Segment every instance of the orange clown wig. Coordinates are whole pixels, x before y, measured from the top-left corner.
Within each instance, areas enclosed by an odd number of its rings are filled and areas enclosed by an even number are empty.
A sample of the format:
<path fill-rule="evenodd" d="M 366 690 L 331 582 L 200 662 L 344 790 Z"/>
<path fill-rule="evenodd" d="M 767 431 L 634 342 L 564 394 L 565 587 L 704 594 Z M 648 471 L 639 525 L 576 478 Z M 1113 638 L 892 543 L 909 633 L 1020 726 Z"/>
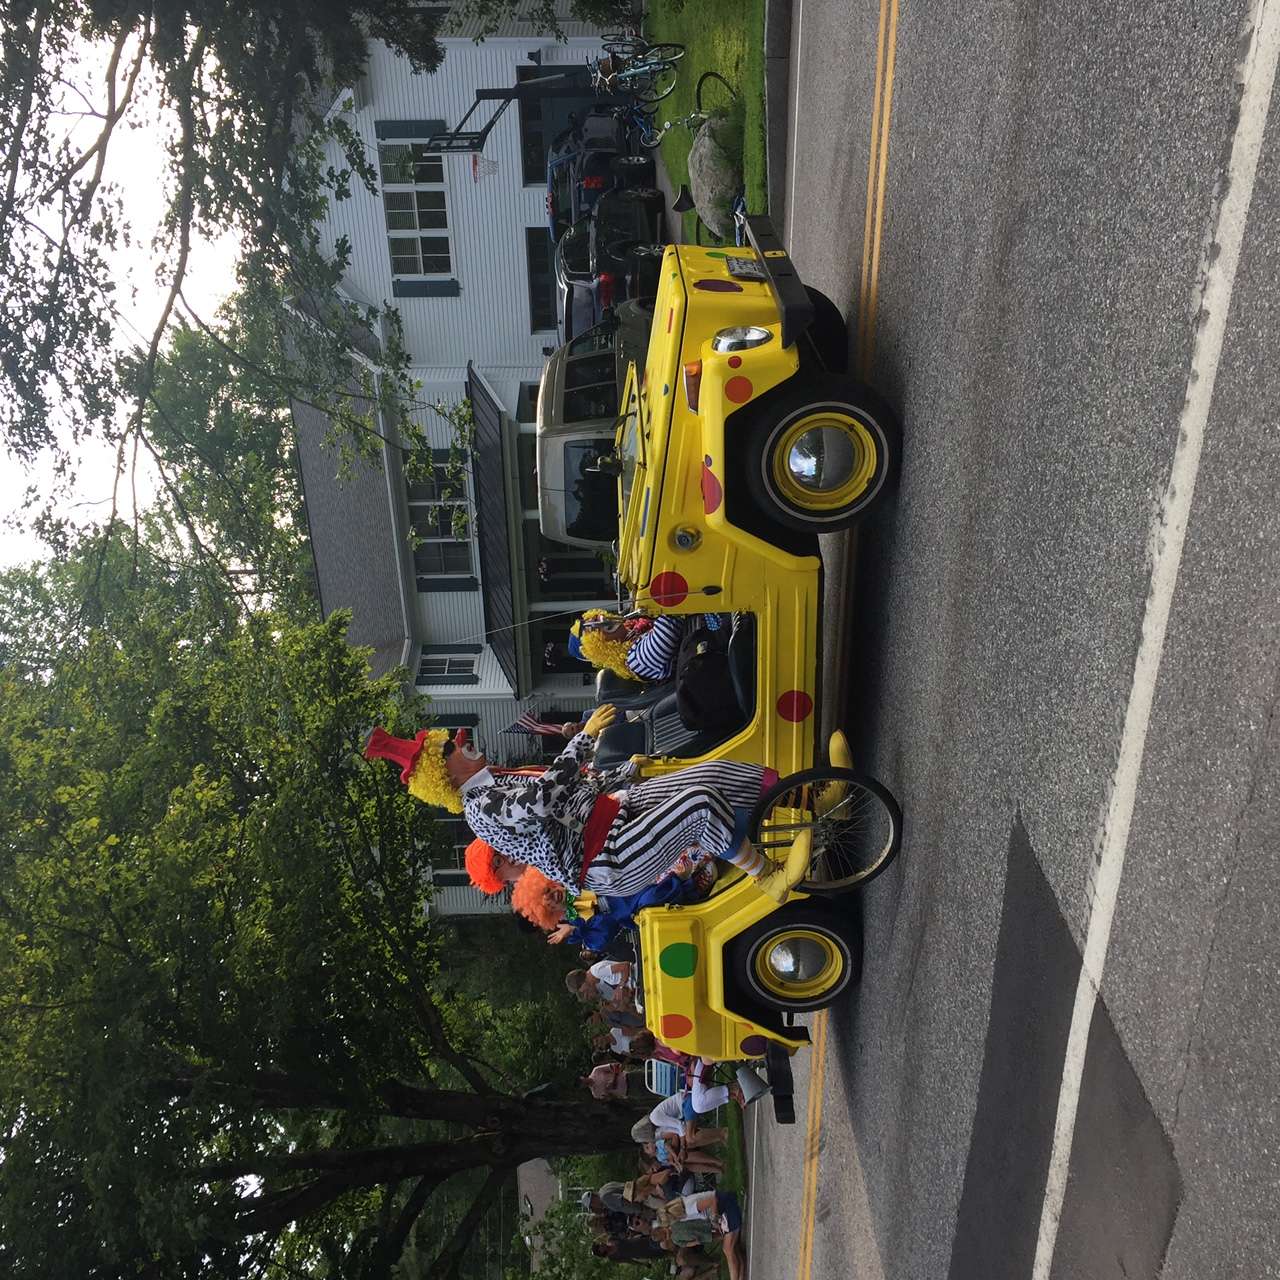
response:
<path fill-rule="evenodd" d="M 563 886 L 549 879 L 531 866 L 516 881 L 511 900 L 513 909 L 543 929 L 552 930 L 564 920 L 566 894 Z"/>
<path fill-rule="evenodd" d="M 483 893 L 491 896 L 500 893 L 504 887 L 504 882 L 497 874 L 493 865 L 496 852 L 493 847 L 483 840 L 476 837 L 467 846 L 465 852 L 465 867 L 473 885 Z M 517 886 L 531 874 L 535 874 L 531 870 L 525 872 L 517 882 Z"/>

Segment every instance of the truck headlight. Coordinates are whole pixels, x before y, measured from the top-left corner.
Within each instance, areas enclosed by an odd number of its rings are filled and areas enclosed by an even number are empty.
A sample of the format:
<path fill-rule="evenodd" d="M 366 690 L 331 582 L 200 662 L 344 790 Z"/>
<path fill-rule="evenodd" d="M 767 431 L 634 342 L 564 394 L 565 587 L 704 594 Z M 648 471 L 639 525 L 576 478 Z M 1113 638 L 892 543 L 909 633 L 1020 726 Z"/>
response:
<path fill-rule="evenodd" d="M 725 327 L 716 333 L 712 340 L 712 349 L 719 353 L 725 353 L 739 351 L 757 347 L 770 340 L 772 336 L 771 331 L 762 327 L 753 325 Z"/>

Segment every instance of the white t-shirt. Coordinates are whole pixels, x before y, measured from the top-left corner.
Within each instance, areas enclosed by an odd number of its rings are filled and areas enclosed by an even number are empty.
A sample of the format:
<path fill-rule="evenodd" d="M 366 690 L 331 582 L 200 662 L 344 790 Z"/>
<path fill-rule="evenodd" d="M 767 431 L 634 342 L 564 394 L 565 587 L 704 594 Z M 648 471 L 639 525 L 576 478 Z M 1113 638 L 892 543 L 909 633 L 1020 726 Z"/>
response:
<path fill-rule="evenodd" d="M 612 1050 L 619 1054 L 626 1054 L 630 1049 L 635 1034 L 624 1028 L 616 1027 L 610 1030 L 610 1041 Z"/>
<path fill-rule="evenodd" d="M 684 1096 L 682 1092 L 677 1092 L 656 1105 L 648 1115 L 658 1133 L 676 1132 L 682 1136 L 684 1132 L 684 1123 L 683 1106 Z"/>
<path fill-rule="evenodd" d="M 629 986 L 629 981 L 618 974 L 619 964 L 608 960 L 601 960 L 591 965 L 588 972 L 595 977 L 602 988 L 606 988 L 610 995 L 620 987 Z"/>

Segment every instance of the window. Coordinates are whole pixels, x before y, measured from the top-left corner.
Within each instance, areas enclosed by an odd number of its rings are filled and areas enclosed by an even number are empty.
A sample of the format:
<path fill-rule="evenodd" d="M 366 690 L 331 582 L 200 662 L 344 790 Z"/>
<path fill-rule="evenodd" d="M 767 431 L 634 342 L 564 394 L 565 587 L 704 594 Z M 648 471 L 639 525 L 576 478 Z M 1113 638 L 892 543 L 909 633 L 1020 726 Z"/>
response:
<path fill-rule="evenodd" d="M 566 531 L 572 536 L 592 541 L 609 542 L 618 537 L 617 480 L 610 474 L 594 470 L 598 457 L 612 453 L 613 441 L 607 437 L 590 441 L 569 443 L 564 446 L 565 504 Z"/>
<path fill-rule="evenodd" d="M 384 143 L 379 146 L 379 168 L 383 189 L 384 214 L 393 276 L 448 275 L 452 270 L 447 202 L 442 156 L 427 151 L 423 143 Z"/>
<path fill-rule="evenodd" d="M 526 247 L 531 332 L 556 329 L 556 291 L 553 264 L 553 246 L 545 227 L 526 227 Z"/>
<path fill-rule="evenodd" d="M 563 405 L 563 421 L 569 423 L 613 416 L 617 413 L 619 400 L 616 384 L 612 379 L 609 383 L 591 386 L 566 392 Z"/>
<path fill-rule="evenodd" d="M 540 384 L 536 382 L 523 382 L 520 386 L 517 399 L 516 410 L 516 421 L 523 423 L 536 421 L 536 413 Z"/>
<path fill-rule="evenodd" d="M 468 510 L 466 503 L 450 502 L 411 502 L 410 507 L 412 533 L 416 544 L 414 550 L 415 572 L 420 575 L 471 575 L 474 571 L 473 551 L 467 526 Z"/>
<path fill-rule="evenodd" d="M 594 327 L 569 343 L 568 353 L 571 357 L 601 351 L 612 351 L 615 344 L 615 323 L 605 322 Z"/>
<path fill-rule="evenodd" d="M 601 383 L 609 383 L 615 381 L 615 360 L 611 351 L 599 354 L 566 361 L 564 386 L 568 389 L 579 388 Z"/>
<path fill-rule="evenodd" d="M 456 589 L 474 586 L 474 549 L 472 543 L 468 477 L 449 478 L 444 470 L 450 453 L 446 450 L 435 450 L 433 457 L 434 470 L 430 478 L 416 479 L 407 485 L 411 534 L 415 544 L 413 552 L 415 572 L 420 590 Z"/>
<path fill-rule="evenodd" d="M 457 683 L 463 677 L 476 675 L 476 654 L 424 654 L 420 661 L 418 683 Z"/>

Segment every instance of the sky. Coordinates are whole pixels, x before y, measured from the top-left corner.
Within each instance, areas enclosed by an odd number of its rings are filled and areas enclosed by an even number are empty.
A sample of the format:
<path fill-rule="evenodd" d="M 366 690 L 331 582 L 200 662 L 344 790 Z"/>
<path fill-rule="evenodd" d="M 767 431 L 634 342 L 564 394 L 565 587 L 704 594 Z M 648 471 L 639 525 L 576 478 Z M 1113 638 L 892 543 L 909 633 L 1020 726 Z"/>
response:
<path fill-rule="evenodd" d="M 149 243 L 165 209 L 164 148 L 162 138 L 155 129 L 122 127 L 114 130 L 105 175 L 121 191 L 133 231 L 132 246 L 115 254 L 115 276 L 122 305 L 121 341 L 132 346 L 151 333 L 166 293 L 157 282 Z M 48 554 L 23 519 L 18 528 L 11 527 L 9 518 L 20 512 L 25 490 L 34 483 L 45 494 L 52 485 L 52 466 L 48 461 L 28 472 L 7 456 L 0 466 L 0 569 Z M 202 318 L 210 317 L 234 284 L 235 240 L 227 238 L 217 242 L 195 240 L 182 293 Z M 67 505 L 71 515 L 86 518 L 109 512 L 115 460 L 115 452 L 100 443 L 78 448 L 78 481 Z M 105 51 L 87 45 L 82 52 L 81 84 L 91 101 L 105 101 Z M 150 477 L 141 469 L 137 478 L 140 503 L 153 491 Z M 79 128 L 88 140 L 96 134 L 97 123 L 90 119 Z M 144 96 L 135 104 L 154 118 L 150 97 Z M 130 489 L 127 481 L 120 488 L 127 503 Z"/>

